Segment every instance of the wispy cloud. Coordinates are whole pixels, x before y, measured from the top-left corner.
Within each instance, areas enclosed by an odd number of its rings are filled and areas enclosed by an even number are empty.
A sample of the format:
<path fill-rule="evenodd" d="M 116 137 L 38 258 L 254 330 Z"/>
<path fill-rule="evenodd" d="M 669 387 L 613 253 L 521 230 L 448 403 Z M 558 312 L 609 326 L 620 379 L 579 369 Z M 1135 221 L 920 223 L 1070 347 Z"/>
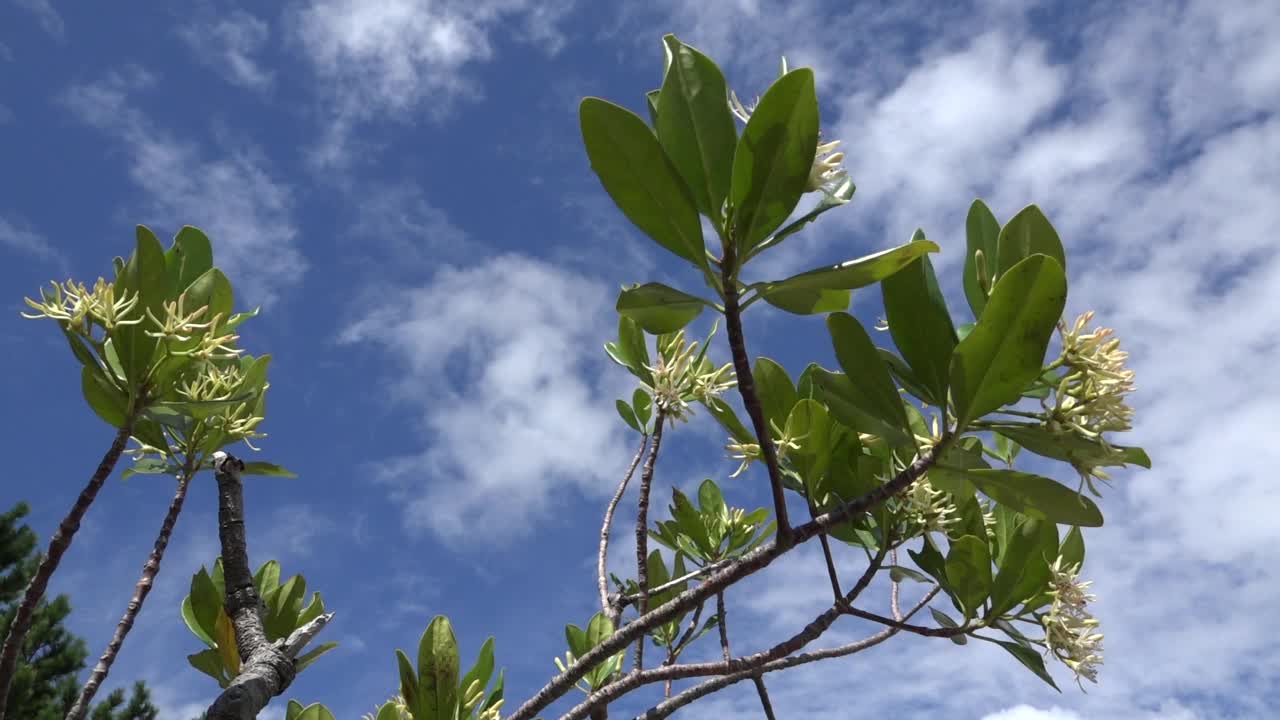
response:
<path fill-rule="evenodd" d="M 270 37 L 270 28 L 267 22 L 243 10 L 238 9 L 222 17 L 206 17 L 195 20 L 179 28 L 178 33 L 201 63 L 215 70 L 229 82 L 253 90 L 268 90 L 274 82 L 274 73 L 264 68 L 255 56 L 262 52 Z"/>
<path fill-rule="evenodd" d="M 48 0 L 13 0 L 14 4 L 33 15 L 43 30 L 57 41 L 61 42 L 65 40 L 65 23 L 60 15 Z"/>
<path fill-rule="evenodd" d="M 60 272 L 65 275 L 69 264 L 65 255 L 59 250 L 44 236 L 22 221 L 0 216 L 0 245 L 12 251 L 40 259 L 55 264 Z"/>
<path fill-rule="evenodd" d="M 348 327 L 340 338 L 345 342 L 371 342 L 385 347 L 402 363 L 404 380 L 393 391 L 418 411 L 428 444 L 419 451 L 381 463 L 377 474 L 394 487 L 411 528 L 428 529 L 447 541 L 478 540 L 502 542 L 526 535 L 567 489 L 600 496 L 614 485 L 620 465 L 630 458 L 613 411 L 613 394 L 601 393 L 599 339 L 610 333 L 609 296 L 604 286 L 544 262 L 517 255 L 504 255 L 470 268 L 444 268 L 425 286 L 394 292 L 395 300 Z"/>
<path fill-rule="evenodd" d="M 438 119 L 448 114 L 457 100 L 482 97 L 484 89 L 466 72 L 469 66 L 491 60 L 495 54 L 493 34 L 499 27 L 517 27 L 517 35 L 554 53 L 564 43 L 557 24 L 571 4 L 563 1 L 534 3 L 527 0 L 474 0 L 424 3 L 407 0 L 316 0 L 291 12 L 288 21 L 303 52 L 317 74 L 331 120 L 325 136 L 311 157 L 320 166 L 343 165 L 351 160 L 348 142 L 354 126 L 376 116 L 405 117 L 408 113 L 422 111 Z"/>
<path fill-rule="evenodd" d="M 216 263 L 234 277 L 242 295 L 251 303 L 271 304 L 282 291 L 298 284 L 309 265 L 297 245 L 298 233 L 290 187 L 270 175 L 268 161 L 253 146 L 228 143 L 210 158 L 197 143 L 181 139 L 150 121 L 135 105 L 131 96 L 156 84 L 157 78 L 143 68 L 131 66 L 108 73 L 102 81 L 73 86 L 61 96 L 64 104 L 83 120 L 119 141 L 129 150 L 129 176 L 146 197 L 145 214 L 155 223 L 175 229 L 188 223 L 202 228 L 215 244 Z"/>

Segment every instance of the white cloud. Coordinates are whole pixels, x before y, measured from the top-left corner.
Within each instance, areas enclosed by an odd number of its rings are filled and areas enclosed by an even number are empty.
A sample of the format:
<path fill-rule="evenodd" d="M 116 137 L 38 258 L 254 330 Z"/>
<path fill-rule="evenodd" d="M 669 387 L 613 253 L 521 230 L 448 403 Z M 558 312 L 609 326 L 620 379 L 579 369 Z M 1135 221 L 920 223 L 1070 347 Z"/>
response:
<path fill-rule="evenodd" d="M 65 40 L 65 23 L 60 15 L 48 0 L 13 0 L 14 4 L 32 14 L 45 32 L 60 42 Z"/>
<path fill-rule="evenodd" d="M 1056 707 L 1045 710 L 1038 709 L 1024 704 L 984 716 L 982 720 L 1084 720 L 1077 713 Z"/>
<path fill-rule="evenodd" d="M 270 28 L 268 23 L 247 12 L 238 9 L 223 17 L 196 20 L 178 29 L 179 35 L 191 48 L 199 61 L 217 71 L 228 81 L 252 90 L 264 90 L 270 88 L 274 80 L 274 73 L 263 68 L 255 57 L 264 49 L 270 36 Z"/>
<path fill-rule="evenodd" d="M 461 261 L 478 256 L 484 245 L 455 224 L 442 209 L 429 202 L 421 187 L 411 182 L 391 184 L 364 183 L 358 196 L 354 197 L 354 217 L 344 233 L 358 243 L 342 243 L 344 247 L 359 248 L 352 258 L 353 262 L 370 265 L 373 272 L 383 278 L 389 273 L 419 274 L 433 269 L 443 262 Z"/>
<path fill-rule="evenodd" d="M 614 394 L 601 390 L 604 359 L 598 343 L 610 333 L 610 295 L 602 285 L 543 262 L 516 255 L 505 255 L 466 269 L 445 267 L 425 286 L 395 293 L 396 300 L 349 326 L 340 337 L 345 342 L 373 342 L 386 346 L 405 365 L 404 379 L 394 390 L 401 398 L 421 406 L 422 424 L 430 443 L 421 452 L 387 461 L 378 467 L 381 479 L 394 485 L 409 527 L 429 529 L 447 541 L 486 539 L 495 543 L 523 536 L 553 508 L 557 497 L 574 490 L 601 497 L 612 490 L 630 455 L 612 407 Z"/>
<path fill-rule="evenodd" d="M 62 97 L 65 106 L 84 121 L 122 142 L 129 152 L 129 176 L 146 197 L 145 213 L 148 221 L 173 231 L 187 223 L 204 229 L 214 243 L 216 263 L 232 278 L 239 294 L 247 303 L 269 305 L 284 291 L 298 284 L 309 265 L 296 244 L 298 232 L 293 213 L 293 200 L 291 188 L 270 176 L 266 159 L 251 146 L 228 144 L 218 148 L 217 156 L 209 158 L 196 143 L 180 139 L 153 124 L 133 103 L 130 95 L 155 85 L 157 79 L 144 69 L 132 66 L 109 73 L 103 81 L 71 87 Z"/>
<path fill-rule="evenodd" d="M 517 35 L 554 53 L 564 43 L 556 25 L 571 5 L 567 2 L 532 2 L 528 0 L 467 0 L 459 2 L 418 2 L 411 0 L 316 0 L 290 14 L 288 24 L 323 85 L 321 93 L 331 105 L 332 121 L 320 146 L 313 150 L 312 160 L 321 166 L 346 164 L 351 158 L 350 135 L 355 125 L 376 116 L 403 118 L 410 112 L 425 111 L 438 119 L 448 114 L 457 99 L 478 98 L 484 92 L 467 73 L 469 66 L 491 60 L 495 53 L 492 35 L 497 28 L 520 23 Z"/>
<path fill-rule="evenodd" d="M 61 272 L 65 275 L 68 262 L 64 254 L 60 251 L 45 237 L 23 222 L 0 216 L 0 245 L 12 251 L 30 256 L 56 264 Z"/>

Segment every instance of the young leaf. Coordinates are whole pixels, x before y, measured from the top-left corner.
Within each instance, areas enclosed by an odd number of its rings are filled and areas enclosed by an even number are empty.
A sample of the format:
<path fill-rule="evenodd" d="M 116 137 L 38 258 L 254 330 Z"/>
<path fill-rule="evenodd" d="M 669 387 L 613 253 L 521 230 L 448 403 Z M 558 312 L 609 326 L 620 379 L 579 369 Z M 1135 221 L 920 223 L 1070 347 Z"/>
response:
<path fill-rule="evenodd" d="M 950 369 L 952 397 L 959 428 L 967 426 L 972 420 L 1018 400 L 1026 386 L 1039 376 L 1049 340 L 1063 310 L 1067 294 L 1066 279 L 1061 266 L 1054 260 L 1044 255 L 1032 255 L 1004 274 L 995 285 L 980 321 L 971 333 L 956 347 Z"/>
<path fill-rule="evenodd" d="M 212 648 L 187 656 L 190 665 L 196 669 L 215 679 L 223 689 L 229 686 L 231 680 L 227 676 L 224 666 L 217 650 Z"/>
<path fill-rule="evenodd" d="M 727 102 L 728 90 L 722 72 L 711 59 L 669 34 L 663 38 L 670 64 L 661 90 L 662 110 L 655 121 L 658 139 L 691 192 L 699 210 L 718 225 L 722 224 L 722 207 L 728 194 L 737 136 L 733 115 Z"/>
<path fill-rule="evenodd" d="M 129 402 L 127 396 L 109 382 L 97 366 L 83 366 L 82 371 L 82 393 L 86 401 L 97 416 L 114 427 L 122 427 L 125 422 Z"/>
<path fill-rule="evenodd" d="M 1032 518 L 1021 524 L 1012 534 L 1008 540 L 999 563 L 999 569 L 993 585 L 991 596 L 991 607 L 987 617 L 992 618 L 1000 616 L 1020 603 L 1029 599 L 1044 589 L 1049 579 L 1049 563 L 1040 551 L 1047 535 L 1056 535 L 1052 525 Z M 1052 544 L 1056 544 L 1055 536 Z"/>
<path fill-rule="evenodd" d="M 776 232 L 764 242 L 760 244 L 749 254 L 747 259 L 768 249 L 778 244 L 790 236 L 798 232 L 826 211 L 847 204 L 852 198 L 856 190 L 856 186 L 850 178 L 846 177 L 835 187 L 829 190 L 824 190 L 822 199 L 814 208 Z"/>
<path fill-rule="evenodd" d="M 1053 258 L 1065 272 L 1066 262 L 1062 243 L 1056 231 L 1037 205 L 1029 205 L 1016 215 L 1000 230 L 997 243 L 998 257 L 995 266 L 995 272 L 1001 276 L 1023 260 L 1035 254 L 1042 254 Z"/>
<path fill-rule="evenodd" d="M 337 643 L 332 641 L 321 643 L 295 659 L 295 667 L 298 672 L 302 671 L 311 664 L 313 664 L 320 656 L 337 647 Z"/>
<path fill-rule="evenodd" d="M 232 678 L 239 674 L 241 661 L 235 636 L 234 625 L 225 611 L 220 610 L 215 621 L 213 637 L 217 645 L 218 657 Z"/>
<path fill-rule="evenodd" d="M 644 431 L 634 411 L 628 403 L 621 399 L 615 400 L 615 406 L 619 415 L 627 425 L 637 432 L 643 433 Z"/>
<path fill-rule="evenodd" d="M 780 429 L 784 427 L 791 410 L 799 399 L 794 386 L 785 369 L 770 358 L 760 356 L 755 363 L 752 373 L 759 399 L 765 414 L 766 424 L 773 423 Z"/>
<path fill-rule="evenodd" d="M 165 256 L 170 297 L 176 297 L 198 277 L 213 267 L 212 249 L 208 237 L 200 230 L 191 226 L 183 226 L 175 236 L 173 245 Z"/>
<path fill-rule="evenodd" d="M 949 362 L 958 341 L 953 323 L 941 292 L 931 263 L 927 255 L 922 255 L 898 272 L 884 279 L 881 286 L 890 333 L 902 356 L 912 369 L 916 379 L 929 390 L 933 397 L 940 399 L 947 397 Z M 918 229 L 913 239 L 920 242 L 925 238 Z"/>
<path fill-rule="evenodd" d="M 420 692 L 419 711 L 413 714 L 421 720 L 451 720 L 456 710 L 460 659 L 456 639 L 449 620 L 441 614 L 433 619 L 421 637 L 418 654 L 418 687 Z"/>
<path fill-rule="evenodd" d="M 616 304 L 616 310 L 621 314 L 630 318 L 646 331 L 654 335 L 675 332 L 688 325 L 701 313 L 705 304 L 703 300 L 660 283 L 651 282 L 643 285 L 634 285 L 621 291 Z"/>
<path fill-rule="evenodd" d="M 740 257 L 745 257 L 785 221 L 795 208 L 804 193 L 817 147 L 819 119 L 813 71 L 799 68 L 783 76 L 768 89 L 754 110 L 737 144 L 733 162 L 729 201 L 733 209 L 734 238 Z"/>
<path fill-rule="evenodd" d="M 632 408 L 641 427 L 641 432 L 646 434 L 652 411 L 652 399 L 648 393 L 640 388 L 636 388 L 633 393 Z"/>
<path fill-rule="evenodd" d="M 137 296 L 138 301 L 131 314 L 144 319 L 141 323 L 118 326 L 111 334 L 125 377 L 132 386 L 136 386 L 148 371 L 158 340 L 146 334 L 152 327 L 146 315 L 148 310 L 158 317 L 164 317 L 163 304 L 168 298 L 168 284 L 164 251 L 158 239 L 147 227 L 140 225 L 136 227 L 136 250 L 124 267 L 124 271 L 116 289 L 116 300 Z"/>
<path fill-rule="evenodd" d="M 707 268 L 706 253 L 699 216 L 690 191 L 653 133 L 640 117 L 621 107 L 598 98 L 588 97 L 580 105 L 581 131 L 592 168 L 615 203 L 628 219 L 663 247 L 700 268 Z"/>
<path fill-rule="evenodd" d="M 963 271 L 963 290 L 975 318 L 980 318 L 987 301 L 987 291 L 982 288 L 979 281 L 976 258 L 976 253 L 982 251 L 986 280 L 989 288 L 996 269 L 998 244 L 997 243 L 1001 228 L 993 213 L 981 199 L 976 199 L 970 207 L 966 221 L 967 249 Z"/>
<path fill-rule="evenodd" d="M 465 691 L 473 682 L 477 682 L 482 689 L 488 686 L 494 667 L 494 637 L 489 637 L 482 645 L 478 653 L 476 662 L 473 666 L 463 677 L 459 687 Z"/>
<path fill-rule="evenodd" d="M 1078 525 L 1084 527 L 1099 527 L 1103 525 L 1103 516 L 1094 502 L 1087 497 L 1051 479 L 1033 474 L 1003 469 L 979 469 L 968 471 L 968 477 L 982 492 L 997 502 L 1030 517 L 1060 524 Z"/>
<path fill-rule="evenodd" d="M 929 610 L 936 622 L 943 627 L 951 629 L 960 627 L 961 626 L 945 613 L 930 606 Z M 956 635 L 949 638 L 952 642 L 958 645 L 965 645 L 968 639 L 963 635 Z"/>
<path fill-rule="evenodd" d="M 1085 556 L 1085 545 L 1079 527 L 1072 527 L 1062 542 L 1059 550 L 1064 566 L 1075 565 L 1083 568 Z"/>
<path fill-rule="evenodd" d="M 245 463 L 242 475 L 249 476 L 249 475 L 291 478 L 298 478 L 296 474 L 276 464 L 265 462 L 254 461 Z"/>
<path fill-rule="evenodd" d="M 928 253 L 940 251 L 938 244 L 925 240 L 915 240 L 904 245 L 831 266 L 818 268 L 775 282 L 768 283 L 761 294 L 768 301 L 774 293 L 797 290 L 853 290 L 885 280 L 902 270 L 914 261 Z"/>

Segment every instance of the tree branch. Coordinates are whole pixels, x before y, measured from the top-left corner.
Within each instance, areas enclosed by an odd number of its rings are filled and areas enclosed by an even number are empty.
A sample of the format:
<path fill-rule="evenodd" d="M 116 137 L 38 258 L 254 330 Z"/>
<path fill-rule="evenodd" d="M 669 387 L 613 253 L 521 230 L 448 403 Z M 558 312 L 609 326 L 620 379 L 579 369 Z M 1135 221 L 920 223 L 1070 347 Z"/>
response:
<path fill-rule="evenodd" d="M 657 458 L 661 444 L 666 411 L 660 406 L 655 415 L 655 427 L 652 437 L 652 443 L 642 471 L 638 502 L 636 532 L 637 579 L 639 594 L 636 605 L 639 614 L 644 615 L 647 610 L 649 596 L 647 566 L 648 535 L 647 518 L 650 490 Z M 644 637 L 642 634 L 637 642 L 634 667 L 637 671 L 643 668 Z"/>
<path fill-rule="evenodd" d="M 932 628 L 908 624 L 904 622 L 852 607 L 846 607 L 844 612 L 855 617 L 876 622 L 894 628 L 927 637 L 941 637 L 948 638 L 965 634 L 979 627 L 967 625 L 953 628 Z"/>
<path fill-rule="evenodd" d="M 178 481 L 178 485 L 150 554 L 144 565 L 133 595 L 104 652 L 90 674 L 75 703 L 67 715 L 66 720 L 81 720 L 89 710 L 90 703 L 109 671 L 136 619 L 160 569 L 161 562 L 185 500 L 190 482 L 196 470 L 194 454 L 188 454 Z"/>
<path fill-rule="evenodd" d="M 545 685 L 505 720 L 531 720 L 535 715 L 564 694 L 592 668 L 656 626 L 671 620 L 711 597 L 717 592 L 766 567 L 795 546 L 783 546 L 776 540 L 739 558 L 711 576 L 703 583 L 682 593 L 660 607 L 639 617 L 621 628 L 575 662 Z M 953 437 L 946 433 L 936 445 L 889 481 L 855 500 L 847 503 L 794 529 L 795 544 L 803 543 L 816 535 L 871 509 L 902 491 L 930 468 L 951 443 Z"/>
<path fill-rule="evenodd" d="M 291 633 L 287 639 L 273 643 L 267 640 L 261 616 L 263 608 L 249 565 L 245 534 L 243 490 L 240 474 L 244 468 L 243 462 L 223 452 L 214 452 L 214 465 L 219 491 L 219 533 L 225 581 L 225 608 L 233 623 L 236 643 L 242 664 L 241 671 L 209 708 L 205 716 L 206 720 L 253 720 L 272 698 L 284 693 L 296 675 L 295 656 L 332 618 L 333 613 L 327 613 Z"/>
<path fill-rule="evenodd" d="M 613 516 L 629 482 L 639 464 L 649 440 L 648 435 L 643 435 L 642 441 L 617 490 L 607 506 L 601 529 L 597 568 L 597 582 L 601 609 L 616 628 L 621 614 L 622 604 L 615 606 L 609 599 L 607 580 L 607 555 Z"/>
<path fill-rule="evenodd" d="M 731 658 L 731 654 L 727 631 L 727 613 L 724 600 L 724 593 L 717 593 L 717 610 L 723 659 L 728 663 Z M 772 705 L 762 678 L 759 674 L 752 677 L 759 698 L 766 716 L 767 720 L 775 720 Z M 668 688 L 671 681 L 667 680 Z"/>
<path fill-rule="evenodd" d="M 793 655 L 766 663 L 759 668 L 758 672 L 765 673 L 783 670 L 809 663 L 854 654 L 875 646 L 897 634 L 899 629 L 887 628 L 871 636 L 842 646 Z M 679 709 L 707 695 L 753 676 L 756 671 L 741 671 L 706 681 L 684 691 L 637 716 L 634 720 L 660 720 L 669 716 Z M 925 606 L 940 590 L 936 585 L 906 615 L 907 620 Z"/>
<path fill-rule="evenodd" d="M 4 720 L 8 697 L 14 675 L 19 652 L 30 629 L 36 607 L 46 591 L 49 580 L 72 541 L 84 516 L 117 463 L 130 437 L 141 401 L 135 401 L 134 408 L 126 417 L 125 423 L 118 430 L 111 444 L 88 483 L 80 493 L 74 505 L 61 522 L 50 541 L 48 549 L 25 591 L 0 650 L 0 720 Z"/>
<path fill-rule="evenodd" d="M 790 547 L 794 540 L 787 512 L 783 485 L 776 452 L 764 413 L 754 385 L 754 380 L 746 349 L 739 305 L 739 290 L 735 277 L 737 270 L 736 252 L 733 241 L 724 242 L 724 256 L 721 267 L 727 332 L 736 376 L 736 383 L 745 407 L 750 418 L 767 468 L 777 525 L 776 543 L 784 548 Z"/>

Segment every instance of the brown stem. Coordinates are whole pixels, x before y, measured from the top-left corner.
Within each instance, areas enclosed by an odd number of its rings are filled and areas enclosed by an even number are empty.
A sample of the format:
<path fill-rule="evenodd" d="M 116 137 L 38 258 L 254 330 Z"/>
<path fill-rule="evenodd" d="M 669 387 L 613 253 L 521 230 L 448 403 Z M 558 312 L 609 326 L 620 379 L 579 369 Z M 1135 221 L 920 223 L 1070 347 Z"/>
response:
<path fill-rule="evenodd" d="M 739 304 L 739 292 L 735 276 L 737 265 L 733 243 L 728 241 L 725 245 L 722 267 L 723 293 L 727 332 L 736 376 L 736 384 L 753 426 L 768 472 L 777 525 L 776 542 L 785 549 L 793 544 L 792 529 L 788 520 L 783 485 L 776 452 L 756 389 L 746 349 Z"/>
<path fill-rule="evenodd" d="M 840 646 L 804 653 L 795 654 L 763 664 L 757 669 L 728 674 L 706 681 L 684 691 L 637 716 L 635 720 L 660 720 L 669 716 L 679 709 L 707 695 L 739 682 L 760 672 L 773 672 L 813 662 L 854 654 L 878 645 L 899 632 L 896 628 L 887 628 L 869 637 Z M 934 588 L 906 614 L 908 619 L 925 606 L 938 592 L 938 585 Z"/>
<path fill-rule="evenodd" d="M 65 720 L 81 720 L 88 711 L 90 703 L 109 671 L 135 621 L 160 569 L 160 565 L 185 499 L 190 481 L 194 473 L 194 456 L 189 455 L 175 493 L 154 544 L 153 549 L 144 565 L 133 595 L 107 647 L 82 688 L 79 696 L 67 715 Z"/>
<path fill-rule="evenodd" d="M 794 546 L 783 546 L 776 540 L 748 553 L 707 578 L 705 582 L 678 595 L 670 601 L 626 624 L 551 680 L 505 720 L 529 720 L 565 693 L 590 670 L 657 626 L 670 621 L 729 586 L 766 567 Z M 800 544 L 833 527 L 873 508 L 901 492 L 931 467 L 952 442 L 953 436 L 947 434 L 932 448 L 889 481 L 862 496 L 793 529 L 796 544 Z"/>
<path fill-rule="evenodd" d="M 648 607 L 648 577 L 647 573 L 648 537 L 647 516 L 650 492 L 655 466 L 663 435 L 663 430 L 666 413 L 663 408 L 659 408 L 656 414 L 652 443 L 642 471 L 639 493 L 636 527 L 636 552 L 639 593 L 636 604 L 638 614 L 644 615 Z M 644 635 L 641 635 L 636 646 L 634 667 L 637 671 L 643 668 Z"/>
<path fill-rule="evenodd" d="M 606 509 L 600 534 L 597 568 L 597 583 L 602 612 L 609 618 L 614 627 L 617 627 L 621 612 L 621 605 L 610 602 L 607 583 L 607 556 L 611 529 L 614 513 L 624 494 L 625 490 L 643 455 L 649 439 L 648 435 L 644 435 L 639 448 L 634 456 L 624 477 Z"/>
<path fill-rule="evenodd" d="M 977 629 L 975 626 L 964 626 L 952 628 L 932 628 L 907 624 L 907 623 L 856 608 L 849 607 L 844 609 L 844 612 L 853 616 L 872 621 L 894 628 L 927 637 L 941 637 L 948 638 L 962 635 Z"/>
<path fill-rule="evenodd" d="M 731 661 L 731 655 L 727 631 L 726 611 L 723 592 L 717 594 L 717 610 L 723 658 L 725 662 Z M 774 720 L 774 713 L 768 693 L 761 676 L 757 675 L 752 678 L 767 719 Z M 672 680 L 667 680 L 668 687 Z M 668 692 L 666 697 L 670 696 Z"/>
<path fill-rule="evenodd" d="M 261 618 L 263 606 L 250 571 L 246 544 L 243 490 L 240 475 L 244 468 L 243 462 L 219 450 L 215 455 L 215 470 L 219 491 L 219 533 L 225 581 L 225 608 L 233 623 L 238 652 L 242 663 L 240 673 L 206 711 L 205 720 L 253 720 L 272 698 L 284 693 L 296 675 L 294 659 L 304 646 L 333 616 L 329 612 L 296 630 L 284 641 L 269 642 Z"/>
<path fill-rule="evenodd" d="M 15 672 L 18 654 L 30 629 L 36 607 L 44 595 L 50 578 L 58 566 L 79 527 L 84 516 L 117 463 L 131 435 L 137 412 L 127 415 L 124 425 L 118 429 L 112 443 L 102 458 L 96 470 L 68 513 L 62 520 L 50 541 L 48 549 L 25 591 L 0 650 L 0 720 L 5 716 L 8 696 Z"/>
<path fill-rule="evenodd" d="M 843 596 L 829 541 L 826 533 L 821 533 L 818 537 L 823 553 L 827 570 L 833 593 L 833 597 L 837 603 L 840 602 Z M 816 516 L 816 511 L 811 498 L 807 498 L 808 507 L 811 517 Z"/>

